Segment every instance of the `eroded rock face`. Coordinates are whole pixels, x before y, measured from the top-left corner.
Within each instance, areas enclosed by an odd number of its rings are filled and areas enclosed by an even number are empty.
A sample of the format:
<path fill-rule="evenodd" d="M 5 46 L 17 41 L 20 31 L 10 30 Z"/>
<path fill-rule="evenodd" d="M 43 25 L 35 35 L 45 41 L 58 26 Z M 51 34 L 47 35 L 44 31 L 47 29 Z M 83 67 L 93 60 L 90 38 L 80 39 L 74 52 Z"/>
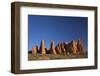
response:
<path fill-rule="evenodd" d="M 40 50 L 42 55 L 45 55 L 46 53 L 44 40 L 41 41 Z"/>
<path fill-rule="evenodd" d="M 56 56 L 57 54 L 55 48 L 54 41 L 51 41 L 50 48 L 51 53 L 55 54 Z"/>

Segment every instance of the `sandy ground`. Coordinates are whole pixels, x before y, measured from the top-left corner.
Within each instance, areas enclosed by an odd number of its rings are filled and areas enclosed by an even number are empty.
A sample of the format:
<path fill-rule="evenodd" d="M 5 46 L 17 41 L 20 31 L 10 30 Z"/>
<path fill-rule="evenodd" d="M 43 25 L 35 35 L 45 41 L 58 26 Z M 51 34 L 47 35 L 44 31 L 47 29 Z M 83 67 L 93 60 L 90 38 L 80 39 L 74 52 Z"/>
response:
<path fill-rule="evenodd" d="M 70 55 L 58 54 L 59 55 L 49 54 L 43 55 L 39 54 L 35 55 L 35 56 L 30 53 L 28 53 L 28 60 L 49 60 L 62 59 L 72 59 L 83 58 L 87 58 L 87 55 Z"/>

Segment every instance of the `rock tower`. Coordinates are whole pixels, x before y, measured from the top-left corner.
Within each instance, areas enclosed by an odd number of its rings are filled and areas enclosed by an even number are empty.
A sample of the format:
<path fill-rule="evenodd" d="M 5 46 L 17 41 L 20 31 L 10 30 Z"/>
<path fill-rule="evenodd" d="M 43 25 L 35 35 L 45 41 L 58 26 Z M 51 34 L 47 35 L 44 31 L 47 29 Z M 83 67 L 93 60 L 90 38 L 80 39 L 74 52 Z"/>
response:
<path fill-rule="evenodd" d="M 44 40 L 41 41 L 40 50 L 42 55 L 45 55 L 46 53 Z"/>
<path fill-rule="evenodd" d="M 55 48 L 54 41 L 51 41 L 50 47 L 51 53 L 55 54 L 56 56 L 57 54 Z"/>

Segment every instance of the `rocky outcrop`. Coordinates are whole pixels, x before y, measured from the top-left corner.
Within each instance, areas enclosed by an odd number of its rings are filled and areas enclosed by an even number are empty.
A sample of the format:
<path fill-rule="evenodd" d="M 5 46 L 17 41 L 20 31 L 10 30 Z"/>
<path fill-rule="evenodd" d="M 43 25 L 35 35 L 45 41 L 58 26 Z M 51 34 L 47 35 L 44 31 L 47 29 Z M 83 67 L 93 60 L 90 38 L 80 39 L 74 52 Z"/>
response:
<path fill-rule="evenodd" d="M 84 54 L 84 48 L 82 40 L 77 40 L 79 41 L 72 40 L 70 43 L 66 42 L 59 42 L 55 47 L 54 41 L 51 41 L 50 45 L 50 49 L 48 49 L 45 47 L 45 43 L 44 40 L 41 41 L 40 50 L 37 43 L 36 46 L 32 48 L 32 54 L 35 55 L 38 53 L 43 55 L 50 54 L 55 54 L 53 55 L 62 54 L 67 55 L 71 54 L 75 55 L 80 54 Z"/>

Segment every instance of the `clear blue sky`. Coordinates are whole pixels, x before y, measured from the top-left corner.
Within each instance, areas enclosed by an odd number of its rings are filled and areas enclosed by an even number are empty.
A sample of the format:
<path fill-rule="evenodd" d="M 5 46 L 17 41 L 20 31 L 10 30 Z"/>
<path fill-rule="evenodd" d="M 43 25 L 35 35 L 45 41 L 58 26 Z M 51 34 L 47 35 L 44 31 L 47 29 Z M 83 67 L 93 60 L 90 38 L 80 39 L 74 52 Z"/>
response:
<path fill-rule="evenodd" d="M 86 17 L 78 17 L 62 16 L 50 16 L 34 15 L 28 15 L 28 49 L 29 51 L 32 47 L 33 45 L 34 47 L 37 42 L 40 47 L 41 40 L 44 39 L 45 43 L 45 45 L 48 49 L 50 46 L 50 42 L 52 39 L 55 43 L 55 45 L 60 41 L 67 42 L 65 41 L 69 42 L 74 39 L 74 40 L 78 40 L 79 38 L 83 39 L 84 45 L 86 49 L 87 47 L 87 38 L 88 34 L 87 36 L 88 30 L 87 31 L 88 27 L 88 24 L 87 26 L 88 18 Z"/>

